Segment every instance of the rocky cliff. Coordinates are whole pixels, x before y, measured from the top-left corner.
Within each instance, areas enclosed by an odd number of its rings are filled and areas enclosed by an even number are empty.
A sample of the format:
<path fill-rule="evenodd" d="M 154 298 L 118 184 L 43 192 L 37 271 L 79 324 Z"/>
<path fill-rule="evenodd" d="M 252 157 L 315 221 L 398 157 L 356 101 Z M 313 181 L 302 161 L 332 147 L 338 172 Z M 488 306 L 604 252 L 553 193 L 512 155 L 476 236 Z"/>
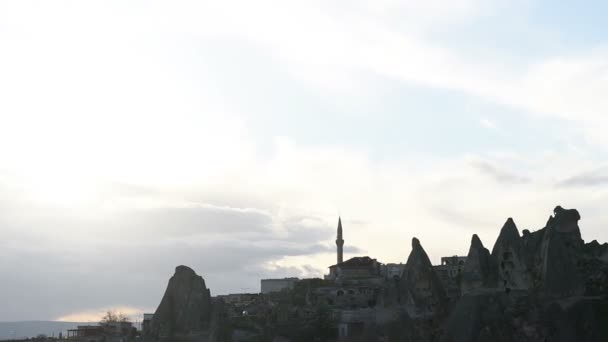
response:
<path fill-rule="evenodd" d="M 580 216 L 576 209 L 566 210 L 559 206 L 554 209 L 554 216 L 550 217 L 544 229 L 545 231 L 541 245 L 540 252 L 540 275 L 542 288 L 546 294 L 553 296 L 569 296 L 580 295 L 584 293 L 584 282 L 581 276 L 581 271 L 578 267 L 582 258 L 584 258 L 583 251 L 584 242 L 583 242 L 578 224 Z"/>
<path fill-rule="evenodd" d="M 524 230 L 521 237 L 513 220 L 509 218 L 502 229 L 490 256 L 477 237 L 473 238 L 462 281 L 463 296 L 457 301 L 443 324 L 442 341 L 450 342 L 517 341 L 608 341 L 608 264 L 605 257 L 608 252 L 608 244 L 601 245 L 595 241 L 586 245 L 582 239 L 578 223 L 581 215 L 574 209 L 567 210 L 558 206 L 543 228 L 534 232 Z M 498 282 L 494 283 L 492 274 L 498 275 Z"/>
<path fill-rule="evenodd" d="M 442 284 L 433 269 L 430 259 L 417 238 L 412 238 L 412 249 L 406 264 L 407 274 L 405 281 L 402 288 L 406 299 L 415 305 L 409 307 L 411 316 L 427 315 L 436 312 L 441 311 L 446 301 L 446 295 Z"/>
<path fill-rule="evenodd" d="M 207 289 L 203 278 L 199 276 L 190 268 L 186 266 L 177 266 L 174 275 L 170 278 L 167 288 L 150 324 L 148 338 L 166 341 L 183 340 L 206 342 L 222 341 L 223 311 L 222 301 L 212 300 L 209 289 Z"/>
<path fill-rule="evenodd" d="M 518 290 L 522 290 L 529 289 L 532 285 L 531 274 L 528 268 L 526 251 L 523 246 L 523 243 L 518 230 L 512 218 L 508 218 L 502 228 L 492 251 L 492 257 L 497 263 L 498 282 L 497 284 L 499 288 L 508 291 L 513 289 Z"/>
<path fill-rule="evenodd" d="M 463 294 L 482 289 L 493 288 L 497 287 L 497 268 L 496 261 L 482 243 L 478 236 L 474 234 L 471 241 L 471 245 L 468 252 L 467 259 L 465 263 L 461 281 L 461 289 Z"/>

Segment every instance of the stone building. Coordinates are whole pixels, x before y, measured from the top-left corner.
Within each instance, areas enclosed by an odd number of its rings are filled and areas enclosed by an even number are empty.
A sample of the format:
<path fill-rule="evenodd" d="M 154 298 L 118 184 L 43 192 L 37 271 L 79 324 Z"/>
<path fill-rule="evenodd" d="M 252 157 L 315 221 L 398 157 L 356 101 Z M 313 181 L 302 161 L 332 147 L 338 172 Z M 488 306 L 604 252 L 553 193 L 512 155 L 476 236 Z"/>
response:
<path fill-rule="evenodd" d="M 152 313 L 144 313 L 141 327 L 142 333 L 144 334 L 149 330 L 151 322 L 153 318 L 154 314 Z"/>
<path fill-rule="evenodd" d="M 339 217 L 336 242 L 337 252 L 337 264 L 333 265 L 329 267 L 329 274 L 324 277 L 327 280 L 341 281 L 349 279 L 372 278 L 377 278 L 382 277 L 382 264 L 375 259 L 368 257 L 370 256 L 355 257 L 343 262 L 343 247 L 344 243 L 343 236 L 343 230 L 341 220 Z"/>
<path fill-rule="evenodd" d="M 406 271 L 406 265 L 402 263 L 386 263 L 388 264 L 383 264 L 381 267 L 381 272 L 384 277 L 388 280 L 397 280 L 401 279 Z"/>
<path fill-rule="evenodd" d="M 334 312 L 334 318 L 338 323 L 338 337 L 342 338 L 359 335 L 363 332 L 366 327 L 368 327 L 375 322 L 375 310 L 371 309 L 360 309 L 356 310 L 342 310 Z"/>
<path fill-rule="evenodd" d="M 242 294 L 236 294 L 220 295 L 215 298 L 221 299 L 225 304 L 225 309 L 228 317 L 233 318 L 251 317 L 255 316 L 264 315 L 266 311 L 266 308 L 272 300 L 263 294 L 253 293 L 244 293 Z"/>
<path fill-rule="evenodd" d="M 261 293 L 266 294 L 274 292 L 278 292 L 289 289 L 292 289 L 299 280 L 299 278 L 295 277 L 289 277 L 291 278 L 273 279 L 261 279 Z"/>
<path fill-rule="evenodd" d="M 76 342 L 126 342 L 134 340 L 136 333 L 132 323 L 127 321 L 117 321 L 115 322 L 103 322 L 98 325 L 85 325 L 79 326 L 75 329 L 68 330 L 67 339 Z"/>
<path fill-rule="evenodd" d="M 441 259 L 441 265 L 437 265 L 433 266 L 434 269 L 446 292 L 446 295 L 450 298 L 455 298 L 459 296 L 461 292 L 460 285 L 461 279 L 467 258 L 466 256 L 458 256 L 443 257 Z"/>
<path fill-rule="evenodd" d="M 377 278 L 382 277 L 381 269 L 381 265 L 378 261 L 367 256 L 362 257 L 354 257 L 344 262 L 329 267 L 329 274 L 325 278 L 329 280 L 343 280 L 365 278 Z"/>
<path fill-rule="evenodd" d="M 82 342 L 100 342 L 104 340 L 104 334 L 103 327 L 96 325 L 82 325 L 77 327 L 77 329 L 72 329 L 68 330 L 67 335 L 68 340 Z"/>
<path fill-rule="evenodd" d="M 467 258 L 466 256 L 453 256 L 449 257 L 441 257 L 441 265 L 433 266 L 435 271 L 442 280 L 454 279 L 458 277 L 464 270 L 464 268 Z"/>

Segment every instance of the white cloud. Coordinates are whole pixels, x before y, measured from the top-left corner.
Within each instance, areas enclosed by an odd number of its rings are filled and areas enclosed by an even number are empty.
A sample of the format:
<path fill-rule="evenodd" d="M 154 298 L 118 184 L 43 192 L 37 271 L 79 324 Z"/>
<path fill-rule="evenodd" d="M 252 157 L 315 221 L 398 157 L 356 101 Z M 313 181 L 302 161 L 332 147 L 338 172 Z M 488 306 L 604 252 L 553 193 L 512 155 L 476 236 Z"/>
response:
<path fill-rule="evenodd" d="M 485 128 L 490 129 L 496 129 L 497 127 L 495 123 L 489 119 L 487 118 L 481 118 L 480 121 L 480 125 Z"/>
<path fill-rule="evenodd" d="M 163 50 L 166 43 L 145 41 L 152 35 L 176 37 L 187 35 L 204 40 L 233 37 L 250 40 L 269 51 L 295 78 L 326 90 L 365 93 L 367 85 L 358 81 L 358 73 L 369 71 L 395 79 L 435 87 L 454 89 L 504 104 L 580 122 L 601 142 L 607 104 L 604 95 L 606 55 L 602 49 L 571 56 L 560 56 L 530 63 L 527 71 L 476 58 L 426 39 L 427 22 L 444 23 L 464 22 L 490 9 L 478 1 L 421 2 L 358 4 L 344 11 L 328 3 L 247 2 L 183 2 L 167 7 L 159 3 L 99 4 L 65 3 L 58 5 L 5 3 L 3 22 L 14 30 L 0 32 L 4 44 L 0 58 L 3 74 L 0 89 L 3 96 L 0 135 L 1 162 L 12 171 L 5 182 L 18 185 L 26 201 L 61 204 L 86 203 L 93 209 L 109 205 L 104 184 L 112 181 L 160 187 L 161 195 L 188 193 L 188 188 L 207 189 L 215 193 L 227 192 L 273 204 L 281 213 L 317 210 L 326 214 L 338 211 L 366 212 L 369 219 L 415 206 L 416 198 L 403 199 L 403 193 L 416 193 L 417 177 L 426 177 L 406 161 L 376 166 L 362 153 L 331 147 L 307 150 L 279 141 L 274 159 L 261 163 L 241 113 L 233 113 L 225 103 L 231 100 L 214 91 L 212 81 L 193 84 L 173 67 L 175 55 Z M 389 19 L 399 14 L 418 20 L 403 27 Z M 492 129 L 496 123 L 482 117 L 481 124 Z M 365 204 L 364 209 L 352 203 L 354 198 Z M 144 198 L 121 204 L 128 207 Z M 203 68 L 197 78 L 208 76 Z M 399 228 L 392 223 L 386 231 Z M 384 203 L 403 200 L 399 205 Z"/>

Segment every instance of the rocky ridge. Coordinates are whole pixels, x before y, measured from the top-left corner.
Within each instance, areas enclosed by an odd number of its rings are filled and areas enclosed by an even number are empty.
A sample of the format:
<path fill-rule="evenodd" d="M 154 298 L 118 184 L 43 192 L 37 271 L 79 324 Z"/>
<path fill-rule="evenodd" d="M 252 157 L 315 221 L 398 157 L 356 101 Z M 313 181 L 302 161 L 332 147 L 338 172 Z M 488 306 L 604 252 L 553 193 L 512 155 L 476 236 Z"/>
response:
<path fill-rule="evenodd" d="M 579 225 L 580 215 L 576 209 L 568 210 L 558 205 L 544 227 L 534 232 L 524 230 L 521 237 L 513 220 L 509 218 L 503 227 L 490 256 L 485 253 L 478 237 L 473 237 L 462 281 L 463 296 L 452 307 L 442 326 L 442 341 L 482 342 L 491 341 L 608 341 L 608 289 L 608 263 L 603 259 L 608 249 L 608 244 L 601 245 L 596 241 L 586 244 L 582 241 Z M 498 274 L 497 283 L 492 280 L 492 274 Z"/>
<path fill-rule="evenodd" d="M 507 218 L 490 253 L 476 234 L 472 236 L 467 258 L 459 278 L 460 295 L 455 298 L 448 296 L 426 252 L 417 238 L 412 238 L 412 247 L 401 277 L 388 279 L 378 290 L 377 301 L 368 301 L 369 308 L 340 307 L 335 296 L 351 296 L 350 290 L 365 290 L 367 285 L 356 279 L 352 288 L 345 293 L 344 285 L 321 279 L 309 279 L 301 282 L 292 290 L 274 295 L 259 295 L 254 301 L 259 313 L 254 317 L 234 316 L 226 317 L 224 303 L 212 297 L 202 278 L 187 266 L 178 266 L 155 314 L 148 338 L 150 342 L 163 341 L 221 342 L 228 341 L 377 341 L 380 335 L 389 341 L 430 342 L 470 342 L 511 341 L 533 342 L 554 341 L 582 341 L 597 342 L 608 341 L 608 244 L 582 241 L 579 225 L 580 215 L 576 209 L 567 210 L 558 205 L 544 227 L 535 231 L 523 230 L 521 236 L 513 218 Z M 356 313 L 375 312 L 382 312 L 383 320 L 377 316 L 359 332 L 352 332 L 353 339 L 338 337 L 339 324 L 337 319 L 356 319 Z M 353 304 L 347 300 L 340 305 Z"/>

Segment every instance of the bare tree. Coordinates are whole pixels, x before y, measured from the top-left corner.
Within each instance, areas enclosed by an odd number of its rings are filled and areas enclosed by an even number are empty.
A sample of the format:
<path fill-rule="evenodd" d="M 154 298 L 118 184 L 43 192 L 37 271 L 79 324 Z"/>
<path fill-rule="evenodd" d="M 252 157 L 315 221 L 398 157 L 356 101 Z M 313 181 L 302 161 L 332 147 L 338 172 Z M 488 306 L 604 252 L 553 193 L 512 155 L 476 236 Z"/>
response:
<path fill-rule="evenodd" d="M 104 316 L 103 317 L 101 321 L 102 324 L 107 324 L 121 322 L 126 322 L 128 321 L 128 317 L 124 314 L 120 312 L 116 312 L 112 310 L 108 310 Z"/>

